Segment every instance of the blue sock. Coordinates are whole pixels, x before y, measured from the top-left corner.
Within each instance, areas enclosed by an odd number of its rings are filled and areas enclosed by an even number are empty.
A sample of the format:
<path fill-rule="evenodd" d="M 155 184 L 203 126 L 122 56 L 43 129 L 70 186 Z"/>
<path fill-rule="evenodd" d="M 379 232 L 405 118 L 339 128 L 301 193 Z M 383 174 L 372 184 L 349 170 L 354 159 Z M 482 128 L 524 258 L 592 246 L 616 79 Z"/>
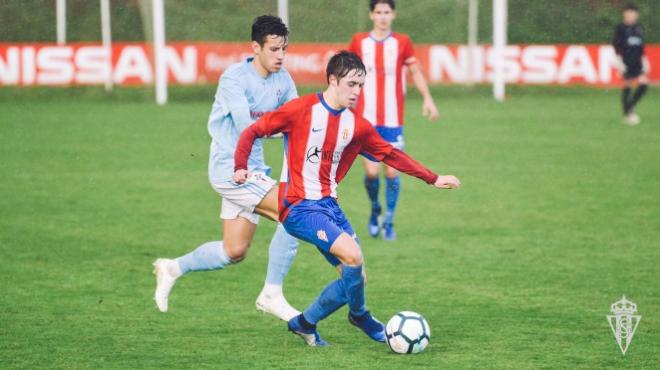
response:
<path fill-rule="evenodd" d="M 275 232 L 271 240 L 269 248 L 269 254 L 267 274 L 266 279 L 266 283 L 274 285 L 283 285 L 284 279 L 288 273 L 296 255 L 298 246 L 298 240 L 286 232 L 282 224 L 278 224 Z"/>
<path fill-rule="evenodd" d="M 393 219 L 400 191 L 400 180 L 399 176 L 392 178 L 386 177 L 386 205 L 387 209 L 385 221 L 387 223 L 393 223 Z"/>
<path fill-rule="evenodd" d="M 194 251 L 176 259 L 183 275 L 191 271 L 205 271 L 221 269 L 228 265 L 232 264 L 234 262 L 226 254 L 222 241 L 211 241 L 203 244 L 194 250 Z"/>
<path fill-rule="evenodd" d="M 380 205 L 378 199 L 378 195 L 380 183 L 379 177 L 371 178 L 365 176 L 364 183 L 367 193 L 372 205 L 372 209 L 380 209 Z"/>
<path fill-rule="evenodd" d="M 327 285 L 316 300 L 303 312 L 303 317 L 310 323 L 316 325 L 318 322 L 327 317 L 341 307 L 347 302 L 344 285 L 342 279 L 338 279 Z"/>
<path fill-rule="evenodd" d="M 353 316 L 363 316 L 366 312 L 366 300 L 364 286 L 364 279 L 362 273 L 363 269 L 363 265 L 353 266 L 342 265 L 342 280 L 344 285 L 348 304 L 350 312 Z"/>

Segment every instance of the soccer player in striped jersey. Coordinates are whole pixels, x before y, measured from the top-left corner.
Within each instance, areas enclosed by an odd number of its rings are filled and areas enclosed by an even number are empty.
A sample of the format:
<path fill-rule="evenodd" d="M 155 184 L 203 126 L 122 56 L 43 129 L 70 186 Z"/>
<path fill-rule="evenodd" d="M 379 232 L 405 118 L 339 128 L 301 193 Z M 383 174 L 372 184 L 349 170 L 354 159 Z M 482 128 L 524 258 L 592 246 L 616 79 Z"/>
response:
<path fill-rule="evenodd" d="M 328 345 L 320 336 L 316 328 L 319 321 L 327 317 L 345 304 L 349 306 L 348 322 L 364 331 L 372 340 L 385 342 L 384 326 L 366 309 L 363 270 L 363 257 L 357 236 L 339 206 L 337 200 L 337 187 L 348 171 L 359 153 L 366 153 L 396 169 L 442 189 L 458 188 L 461 182 L 454 176 L 439 176 L 381 138 L 370 122 L 352 110 L 365 82 L 366 69 L 359 56 L 344 50 L 331 58 L 326 69 L 328 88 L 323 92 L 300 97 L 265 115 L 242 133 L 236 148 L 234 181 L 244 184 L 250 177 L 248 170 L 248 158 L 256 138 L 283 133 L 287 160 L 283 173 L 288 174 L 288 181 L 280 183 L 280 204 L 279 217 L 286 230 L 292 235 L 315 245 L 331 264 L 340 267 L 341 276 L 324 288 L 320 295 L 305 311 L 288 322 L 288 329 L 303 338 L 308 345 L 317 346 Z"/>
<path fill-rule="evenodd" d="M 159 310 L 165 313 L 168 309 L 168 297 L 177 279 L 189 272 L 223 269 L 244 259 L 253 237 L 260 215 L 274 220 L 278 218 L 277 190 L 274 186 L 275 182 L 268 175 L 270 169 L 264 162 L 262 144 L 258 141 L 249 157 L 249 168 L 253 171 L 250 180 L 240 185 L 233 182 L 234 152 L 240 133 L 262 115 L 297 97 L 296 88 L 288 72 L 281 67 L 286 52 L 288 31 L 281 19 L 273 16 L 257 17 L 252 26 L 252 48 L 255 56 L 230 66 L 221 76 L 208 123 L 208 130 L 212 139 L 209 160 L 209 182 L 222 199 L 220 216 L 223 224 L 223 240 L 206 242 L 187 254 L 175 259 L 160 258 L 154 262 L 157 283 L 154 299 Z M 265 285 L 256 302 L 257 308 L 286 321 L 300 313 L 289 305 L 283 295 L 282 286 L 296 253 L 298 242 L 286 232 L 279 224 L 270 244 L 268 269 Z"/>
<path fill-rule="evenodd" d="M 410 71 L 413 82 L 423 98 L 422 114 L 432 121 L 438 118 L 438 112 L 418 62 L 415 56 L 412 42 L 407 35 L 392 31 L 392 23 L 396 16 L 394 0 L 370 0 L 370 17 L 373 22 L 372 32 L 359 33 L 353 36 L 349 50 L 360 56 L 367 69 L 364 89 L 359 99 L 356 111 L 372 123 L 380 135 L 398 149 L 404 150 L 403 132 L 405 93 L 405 75 L 406 69 Z M 401 186 L 398 172 L 390 166 L 384 164 L 385 180 L 386 213 L 381 226 L 381 207 L 378 196 L 380 185 L 380 164 L 366 155 L 364 160 L 365 176 L 364 182 L 371 205 L 371 213 L 368 224 L 369 233 L 373 238 L 379 235 L 382 227 L 384 240 L 395 240 L 394 217 Z"/>

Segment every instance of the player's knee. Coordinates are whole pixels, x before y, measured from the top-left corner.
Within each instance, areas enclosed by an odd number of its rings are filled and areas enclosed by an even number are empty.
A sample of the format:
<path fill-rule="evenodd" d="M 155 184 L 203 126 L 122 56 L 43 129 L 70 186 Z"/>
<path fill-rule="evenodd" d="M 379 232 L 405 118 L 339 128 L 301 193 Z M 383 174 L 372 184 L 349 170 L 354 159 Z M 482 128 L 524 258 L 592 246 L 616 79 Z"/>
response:
<path fill-rule="evenodd" d="M 238 263 L 246 258 L 248 249 L 249 249 L 250 243 L 225 243 L 225 249 L 227 256 L 231 259 L 233 263 Z"/>
<path fill-rule="evenodd" d="M 363 262 L 363 257 L 360 249 L 358 248 L 353 248 L 345 253 L 343 258 L 346 265 L 353 266 L 361 265 Z"/>

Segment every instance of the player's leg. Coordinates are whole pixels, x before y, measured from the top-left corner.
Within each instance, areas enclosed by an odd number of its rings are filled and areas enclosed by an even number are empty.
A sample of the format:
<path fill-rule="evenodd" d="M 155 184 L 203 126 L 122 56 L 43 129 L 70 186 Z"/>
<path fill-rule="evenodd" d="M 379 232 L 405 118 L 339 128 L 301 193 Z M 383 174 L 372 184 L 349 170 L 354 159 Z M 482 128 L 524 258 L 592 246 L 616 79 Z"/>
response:
<path fill-rule="evenodd" d="M 384 235 L 383 236 L 385 240 L 396 240 L 396 234 L 394 230 L 394 217 L 401 188 L 401 184 L 399 174 L 395 169 L 385 165 L 386 191 L 386 215 L 383 224 Z M 400 150 L 404 150 L 403 127 L 379 127 L 378 130 L 382 137 L 396 148 Z"/>
<path fill-rule="evenodd" d="M 394 228 L 394 217 L 401 187 L 400 177 L 397 170 L 389 166 L 385 165 L 386 195 L 386 213 L 383 224 L 384 235 L 383 236 L 384 240 L 396 240 L 396 234 Z"/>
<path fill-rule="evenodd" d="M 159 258 L 154 263 L 157 282 L 154 298 L 158 309 L 162 312 L 167 312 L 169 295 L 178 278 L 183 276 L 190 272 L 219 270 L 244 259 L 253 237 L 258 221 L 257 215 L 244 212 L 243 208 L 227 199 L 223 199 L 221 215 L 223 222 L 223 232 L 224 240 L 212 241 L 205 242 L 187 254 L 174 259 Z"/>
<path fill-rule="evenodd" d="M 290 212 L 284 225 L 290 233 L 317 246 L 330 262 L 336 265 L 341 263 L 340 278 L 334 281 L 325 287 L 317 299 L 313 301 L 303 313 L 290 321 L 288 329 L 301 336 L 307 335 L 306 343 L 314 345 L 312 334 L 318 335 L 315 328 L 319 321 L 325 318 L 345 304 L 349 303 L 351 323 L 359 327 L 373 339 L 379 341 L 384 341 L 383 326 L 377 320 L 373 319 L 366 309 L 364 292 L 365 278 L 363 274 L 363 261 L 362 252 L 356 238 L 353 230 L 334 200 L 327 199 L 317 203 L 326 206 L 305 209 L 305 204 L 295 206 Z"/>
<path fill-rule="evenodd" d="M 283 294 L 283 284 L 297 253 L 298 244 L 298 240 L 288 234 L 282 225 L 278 225 L 269 245 L 269 255 L 266 280 L 263 288 L 257 298 L 255 305 L 258 311 L 272 314 L 282 320 L 287 321 L 300 313 L 288 303 Z M 277 220 L 278 216 L 278 197 L 277 188 L 273 187 L 255 208 L 254 212 L 272 219 Z"/>
<path fill-rule="evenodd" d="M 645 75 L 641 75 L 637 80 L 637 87 L 631 97 L 629 103 L 629 108 L 632 113 L 635 107 L 646 93 L 648 88 L 648 80 Z M 640 117 L 637 117 L 638 122 Z"/>
<path fill-rule="evenodd" d="M 631 84 L 632 84 L 631 80 L 627 80 L 624 80 L 624 85 L 622 91 L 621 100 L 623 113 L 625 118 L 629 113 L 630 109 L 630 103 L 631 89 L 632 91 Z"/>
<path fill-rule="evenodd" d="M 364 156 L 363 161 L 365 172 L 364 184 L 371 206 L 371 210 L 368 225 L 368 231 L 370 236 L 377 237 L 380 231 L 380 226 L 379 217 L 382 212 L 378 197 L 380 184 L 379 172 L 381 164 Z"/>

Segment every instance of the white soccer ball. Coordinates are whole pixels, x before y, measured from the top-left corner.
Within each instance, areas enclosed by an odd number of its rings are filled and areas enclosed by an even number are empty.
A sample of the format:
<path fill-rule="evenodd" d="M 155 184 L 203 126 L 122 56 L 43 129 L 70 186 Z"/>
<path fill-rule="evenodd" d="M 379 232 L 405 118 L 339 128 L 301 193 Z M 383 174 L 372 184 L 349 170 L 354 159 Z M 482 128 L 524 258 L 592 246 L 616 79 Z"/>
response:
<path fill-rule="evenodd" d="M 429 343 L 431 334 L 430 328 L 423 316 L 415 312 L 407 311 L 401 311 L 392 317 L 388 322 L 386 326 L 386 338 L 388 345 L 393 352 L 401 354 L 409 354 L 422 352 L 426 348 Z"/>

